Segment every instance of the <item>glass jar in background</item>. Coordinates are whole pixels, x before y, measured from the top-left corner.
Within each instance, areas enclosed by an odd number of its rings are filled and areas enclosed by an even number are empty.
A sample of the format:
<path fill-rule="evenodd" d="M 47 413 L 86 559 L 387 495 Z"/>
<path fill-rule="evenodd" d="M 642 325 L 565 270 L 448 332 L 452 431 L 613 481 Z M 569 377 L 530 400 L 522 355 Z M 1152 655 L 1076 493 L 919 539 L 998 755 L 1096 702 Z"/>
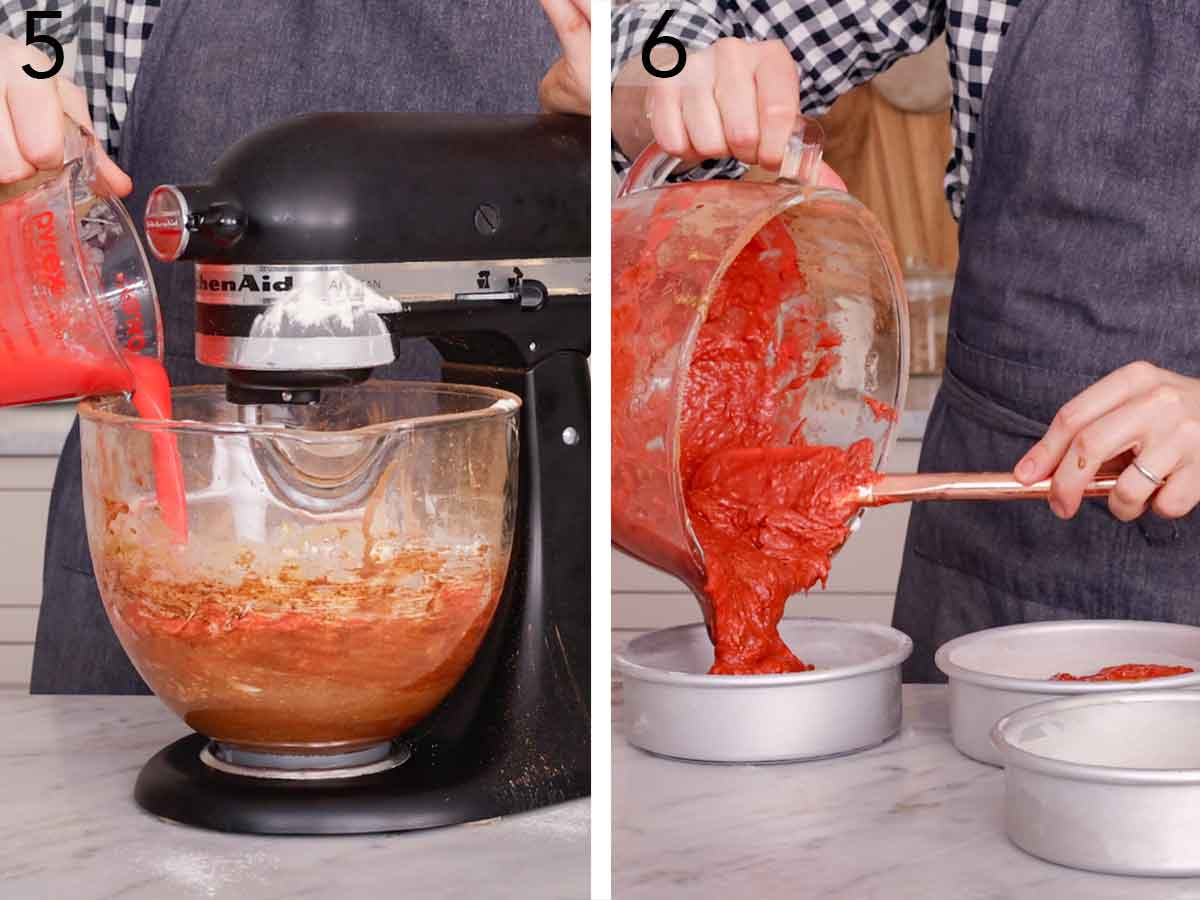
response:
<path fill-rule="evenodd" d="M 910 357 L 910 373 L 915 376 L 924 375 L 939 375 L 944 368 L 950 303 L 954 282 L 953 273 L 935 269 L 922 259 L 910 257 L 905 260 L 903 276 L 909 303 L 911 352 Z"/>

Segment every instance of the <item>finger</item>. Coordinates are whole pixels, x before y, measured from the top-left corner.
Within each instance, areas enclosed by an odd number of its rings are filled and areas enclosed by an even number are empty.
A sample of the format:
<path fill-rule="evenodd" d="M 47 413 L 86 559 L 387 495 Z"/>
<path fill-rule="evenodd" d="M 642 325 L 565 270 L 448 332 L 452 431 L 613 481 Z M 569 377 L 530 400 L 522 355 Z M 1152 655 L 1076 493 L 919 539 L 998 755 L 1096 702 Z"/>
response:
<path fill-rule="evenodd" d="M 1157 515 L 1170 519 L 1179 518 L 1189 514 L 1200 502 L 1200 465 L 1192 463 L 1184 466 L 1171 474 L 1165 485 L 1158 490 L 1151 503 L 1151 508 Z"/>
<path fill-rule="evenodd" d="M 75 123 L 89 132 L 93 132 L 93 126 L 89 106 L 84 92 L 76 85 L 68 79 L 62 77 L 58 77 L 52 80 L 56 85 L 63 110 Z"/>
<path fill-rule="evenodd" d="M 759 132 L 758 163 L 765 168 L 777 170 L 782 163 L 787 143 L 794 128 L 799 109 L 799 76 L 795 63 L 781 43 L 764 52 L 755 71 L 755 78 Z"/>
<path fill-rule="evenodd" d="M 1145 513 L 1148 504 L 1161 487 L 1131 464 L 1122 471 L 1108 499 L 1108 507 L 1115 517 L 1123 521 L 1132 521 Z M 1183 449 L 1176 441 L 1166 440 L 1146 447 L 1136 458 L 1140 465 L 1161 479 L 1174 478 L 1176 472 L 1184 462 Z"/>
<path fill-rule="evenodd" d="M 590 108 L 589 98 L 584 95 L 575 81 L 569 66 L 564 58 L 560 58 L 552 66 L 539 85 L 539 99 L 543 109 L 549 112 L 556 112 L 586 115 Z"/>
<path fill-rule="evenodd" d="M 46 170 L 60 168 L 63 164 L 65 125 L 57 87 L 48 80 L 20 78 L 8 84 L 7 103 L 17 144 L 24 159 L 37 169 Z"/>
<path fill-rule="evenodd" d="M 702 159 L 722 158 L 731 155 L 724 133 L 724 127 L 711 84 L 707 89 L 699 86 L 683 89 L 681 108 L 684 124 L 691 144 Z"/>
<path fill-rule="evenodd" d="M 655 140 L 661 148 L 672 156 L 686 160 L 695 160 L 700 158 L 698 152 L 692 146 L 684 121 L 681 105 L 682 101 L 679 89 L 669 82 L 660 86 L 653 87 L 647 96 L 647 104 L 652 132 Z"/>
<path fill-rule="evenodd" d="M 56 78 L 60 100 L 64 110 L 69 118 L 90 133 L 94 133 L 91 120 L 89 107 L 84 92 L 72 82 L 64 78 Z M 116 196 L 121 197 L 127 196 L 132 190 L 132 180 L 122 169 L 105 154 L 101 152 L 98 158 L 98 174 Z"/>
<path fill-rule="evenodd" d="M 1026 485 L 1044 478 L 1058 467 L 1075 437 L 1092 422 L 1136 395 L 1144 392 L 1163 382 L 1168 374 L 1149 363 L 1137 362 L 1123 367 L 1096 382 L 1068 402 L 1059 410 L 1046 433 L 1026 454 L 1014 468 L 1014 476 Z"/>
<path fill-rule="evenodd" d="M 35 174 L 36 170 L 24 157 L 18 144 L 11 119 L 7 111 L 7 106 L 4 102 L 4 95 L 0 95 L 0 184 L 9 184 L 24 180 Z"/>
<path fill-rule="evenodd" d="M 133 184 L 131 177 L 105 154 L 101 153 L 98 158 L 97 173 L 117 197 L 124 197 L 132 192 Z"/>
<path fill-rule="evenodd" d="M 591 17 L 591 4 L 590 0 L 572 0 L 579 13 L 585 17 L 590 25 Z"/>
<path fill-rule="evenodd" d="M 1074 436 L 1053 475 L 1050 491 L 1050 506 L 1058 516 L 1069 518 L 1077 512 L 1085 487 L 1105 461 L 1131 449 L 1137 452 L 1153 444 L 1163 418 L 1157 404 L 1157 391 L 1142 395 L 1093 421 Z"/>
<path fill-rule="evenodd" d="M 590 18 L 584 14 L 573 0 L 541 0 L 541 4 L 553 27 L 566 56 L 577 60 L 584 53 L 590 54 Z"/>
<path fill-rule="evenodd" d="M 713 92 L 722 124 L 726 143 L 734 156 L 744 163 L 753 164 L 758 160 L 759 129 L 757 96 L 754 73 L 743 47 L 735 42 L 723 42 L 715 46 L 718 59 L 716 81 Z"/>

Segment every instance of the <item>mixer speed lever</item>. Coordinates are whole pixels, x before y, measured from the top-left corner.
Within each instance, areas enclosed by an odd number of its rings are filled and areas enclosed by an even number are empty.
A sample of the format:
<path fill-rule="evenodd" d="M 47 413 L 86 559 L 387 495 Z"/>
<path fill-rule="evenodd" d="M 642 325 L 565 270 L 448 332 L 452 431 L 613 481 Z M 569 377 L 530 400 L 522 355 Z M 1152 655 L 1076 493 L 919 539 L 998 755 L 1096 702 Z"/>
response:
<path fill-rule="evenodd" d="M 507 290 L 462 292 L 454 295 L 456 301 L 462 302 L 493 301 L 519 301 L 520 309 L 537 310 L 544 304 L 548 294 L 546 286 L 538 280 L 516 278 L 511 280 Z"/>

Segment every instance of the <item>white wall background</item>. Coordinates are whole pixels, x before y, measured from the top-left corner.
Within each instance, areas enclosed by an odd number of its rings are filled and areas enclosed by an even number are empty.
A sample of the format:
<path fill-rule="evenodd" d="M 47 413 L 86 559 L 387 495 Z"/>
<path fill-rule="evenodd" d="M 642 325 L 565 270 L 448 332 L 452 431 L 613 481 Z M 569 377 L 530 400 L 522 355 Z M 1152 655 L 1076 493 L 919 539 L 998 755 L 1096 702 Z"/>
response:
<path fill-rule="evenodd" d="M 15 687 L 24 689 L 28 687 L 38 609 L 41 601 L 42 565 L 50 491 L 57 459 L 53 456 L 0 456 L 0 602 L 0 689 Z"/>

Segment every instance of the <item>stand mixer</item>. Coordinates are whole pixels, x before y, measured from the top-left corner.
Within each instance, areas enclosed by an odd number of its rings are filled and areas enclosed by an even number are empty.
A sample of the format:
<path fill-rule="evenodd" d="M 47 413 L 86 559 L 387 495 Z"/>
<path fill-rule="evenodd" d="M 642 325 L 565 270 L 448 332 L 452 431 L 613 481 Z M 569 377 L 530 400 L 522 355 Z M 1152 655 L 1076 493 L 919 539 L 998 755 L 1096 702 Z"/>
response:
<path fill-rule="evenodd" d="M 443 356 L 443 382 L 504 390 L 521 397 L 519 471 L 512 552 L 493 618 L 466 673 L 435 711 L 406 733 L 387 766 L 359 752 L 328 754 L 296 775 L 288 758 L 265 753 L 223 754 L 197 733 L 166 747 L 145 766 L 136 783 L 136 802 L 157 816 L 209 828 L 254 833 L 326 834 L 408 830 L 484 819 L 585 796 L 589 790 L 589 395 L 590 217 L 588 120 L 569 117 L 471 117 L 444 115 L 328 113 L 291 119 L 251 134 L 221 157 L 206 185 L 156 187 L 148 202 L 144 226 L 150 248 L 161 261 L 193 261 L 196 268 L 196 358 L 225 374 L 224 397 L 210 402 L 236 407 L 238 423 L 319 420 L 326 407 L 375 409 L 370 371 L 392 361 L 395 338 L 428 337 Z M 184 390 L 185 410 L 198 407 Z"/>

